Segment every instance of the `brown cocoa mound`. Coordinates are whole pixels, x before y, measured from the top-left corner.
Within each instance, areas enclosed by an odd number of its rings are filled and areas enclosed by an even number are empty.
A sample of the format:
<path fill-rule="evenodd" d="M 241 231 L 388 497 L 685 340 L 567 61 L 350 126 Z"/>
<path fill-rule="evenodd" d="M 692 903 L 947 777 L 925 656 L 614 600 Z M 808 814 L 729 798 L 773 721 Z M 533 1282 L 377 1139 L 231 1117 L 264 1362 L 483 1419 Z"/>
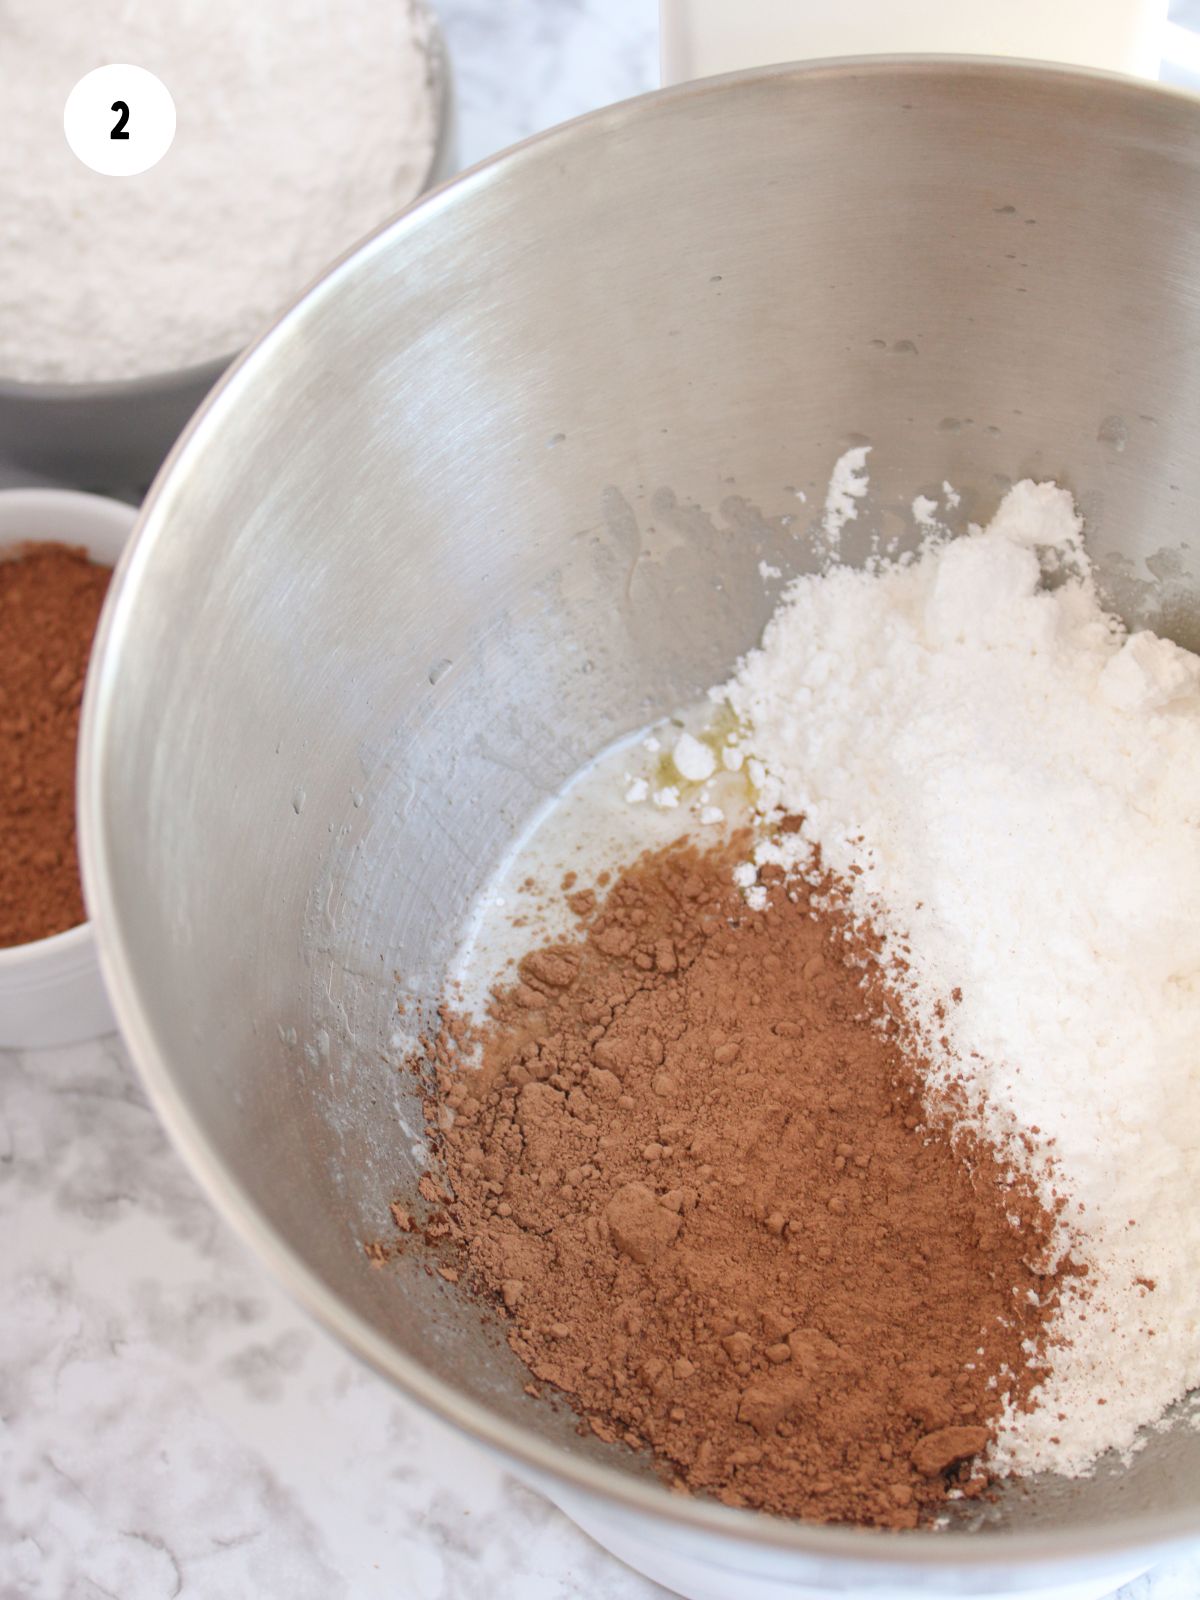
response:
<path fill-rule="evenodd" d="M 91 563 L 84 551 L 56 544 L 33 544 L 0 556 L 0 947 L 26 943 L 65 931 L 85 920 L 75 843 L 75 755 L 80 706 L 93 635 L 112 571 Z"/>
<path fill-rule="evenodd" d="M 600 897 L 577 890 L 580 938 L 528 952 L 479 1031 L 449 1017 L 435 1047 L 434 1122 L 450 1195 L 446 1213 L 464 1283 L 493 1299 L 511 1321 L 509 1342 L 538 1380 L 562 1393 L 599 1438 L 650 1452 L 679 1490 L 812 1520 L 911 1528 L 942 1508 L 949 1493 L 978 1495 L 990 1480 L 979 1462 L 1006 1397 L 1028 1405 L 1055 1295 L 1051 1219 L 993 1152 L 923 1111 L 921 1068 L 905 1038 L 897 998 L 880 979 L 871 938 L 837 910 L 837 885 L 769 878 L 770 908 L 753 913 L 730 878 L 745 839 L 705 854 L 685 844 L 641 858 Z"/>

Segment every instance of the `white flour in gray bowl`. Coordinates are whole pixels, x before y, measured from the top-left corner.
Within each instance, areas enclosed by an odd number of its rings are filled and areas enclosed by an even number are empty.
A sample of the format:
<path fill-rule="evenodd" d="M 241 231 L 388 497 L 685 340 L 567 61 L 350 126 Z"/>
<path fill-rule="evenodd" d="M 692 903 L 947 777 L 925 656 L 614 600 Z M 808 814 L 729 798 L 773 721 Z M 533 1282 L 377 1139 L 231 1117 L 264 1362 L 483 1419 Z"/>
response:
<path fill-rule="evenodd" d="M 7 0 L 0 8 L 0 73 L 8 133 L 0 145 L 0 378 L 41 383 L 121 380 L 182 368 L 235 353 L 335 257 L 417 195 L 428 175 L 437 142 L 438 103 L 431 65 L 429 13 L 413 0 L 253 0 Z M 128 62 L 158 74 L 175 99 L 178 133 L 160 164 L 137 177 L 115 178 L 93 173 L 69 150 L 62 127 L 67 93 L 85 72 L 112 62 Z"/>

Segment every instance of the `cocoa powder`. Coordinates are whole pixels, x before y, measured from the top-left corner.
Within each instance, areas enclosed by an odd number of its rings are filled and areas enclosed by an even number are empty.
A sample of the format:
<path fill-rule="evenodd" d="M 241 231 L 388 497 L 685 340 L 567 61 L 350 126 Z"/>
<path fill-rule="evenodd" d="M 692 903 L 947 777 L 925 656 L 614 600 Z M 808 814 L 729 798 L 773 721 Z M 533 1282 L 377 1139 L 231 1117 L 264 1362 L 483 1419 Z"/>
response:
<path fill-rule="evenodd" d="M 75 846 L 75 753 L 80 705 L 91 643 L 111 572 L 90 562 L 84 551 L 55 544 L 36 544 L 0 557 L 0 947 L 24 943 L 61 932 L 85 920 Z"/>
<path fill-rule="evenodd" d="M 976 1496 L 990 1481 L 979 1459 L 1007 1391 L 1027 1404 L 1058 1282 L 1051 1263 L 1052 1220 L 988 1149 L 958 1137 L 922 1110 L 920 1064 L 905 1041 L 897 1003 L 875 967 L 869 931 L 849 927 L 832 882 L 770 880 L 771 907 L 753 914 L 730 879 L 740 843 L 704 854 L 685 844 L 641 858 L 601 898 L 587 889 L 570 896 L 581 937 L 528 953 L 482 1029 L 450 1016 L 435 1045 L 436 1085 L 430 1110 L 449 1196 L 431 1234 L 458 1241 L 455 1277 L 497 1303 L 511 1320 L 509 1342 L 541 1383 L 561 1392 L 600 1439 L 650 1452 L 678 1490 L 808 1519 L 910 1528 L 942 1507 L 950 1491 Z"/>

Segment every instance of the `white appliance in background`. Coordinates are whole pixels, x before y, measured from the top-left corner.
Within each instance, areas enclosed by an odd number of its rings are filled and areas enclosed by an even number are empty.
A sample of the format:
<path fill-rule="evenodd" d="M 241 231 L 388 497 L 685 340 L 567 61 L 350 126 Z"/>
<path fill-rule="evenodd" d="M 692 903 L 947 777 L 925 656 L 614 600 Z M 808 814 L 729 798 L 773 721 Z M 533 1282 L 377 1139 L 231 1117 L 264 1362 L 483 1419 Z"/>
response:
<path fill-rule="evenodd" d="M 947 53 L 1004 56 L 1051 61 L 1156 77 L 1163 59 L 1185 66 L 1188 54 L 1200 72 L 1200 37 L 1166 21 L 1166 0 L 841 0 L 686 0 L 660 0 L 662 81 L 668 84 L 773 62 L 878 53 Z"/>

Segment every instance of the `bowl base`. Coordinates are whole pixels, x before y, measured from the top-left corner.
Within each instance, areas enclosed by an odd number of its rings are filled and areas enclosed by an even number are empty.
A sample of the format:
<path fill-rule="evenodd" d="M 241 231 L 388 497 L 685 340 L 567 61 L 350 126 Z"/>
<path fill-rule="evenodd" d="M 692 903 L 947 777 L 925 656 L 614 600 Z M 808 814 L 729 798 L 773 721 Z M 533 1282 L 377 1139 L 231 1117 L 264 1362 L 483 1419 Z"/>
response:
<path fill-rule="evenodd" d="M 989 1574 L 964 1575 L 958 1587 L 950 1571 L 937 1583 L 933 1573 L 910 1572 L 906 1581 L 881 1566 L 877 1579 L 833 1585 L 818 1578 L 810 1584 L 791 1571 L 786 1577 L 715 1563 L 700 1550 L 687 1552 L 660 1536 L 654 1537 L 637 1526 L 633 1518 L 607 1512 L 567 1493 L 556 1492 L 552 1497 L 561 1510 L 602 1547 L 637 1572 L 686 1600 L 847 1600 L 848 1595 L 873 1600 L 930 1600 L 931 1596 L 994 1600 L 1019 1595 L 1021 1600 L 1104 1600 L 1149 1569 L 1151 1562 L 1125 1556 L 1109 1570 L 1048 1585 L 1021 1587 L 1019 1569 L 1013 1569 L 1012 1582 L 1006 1585 L 998 1573 L 991 1580 L 999 1586 L 989 1587 Z M 747 1552 L 746 1562 L 762 1560 Z"/>

